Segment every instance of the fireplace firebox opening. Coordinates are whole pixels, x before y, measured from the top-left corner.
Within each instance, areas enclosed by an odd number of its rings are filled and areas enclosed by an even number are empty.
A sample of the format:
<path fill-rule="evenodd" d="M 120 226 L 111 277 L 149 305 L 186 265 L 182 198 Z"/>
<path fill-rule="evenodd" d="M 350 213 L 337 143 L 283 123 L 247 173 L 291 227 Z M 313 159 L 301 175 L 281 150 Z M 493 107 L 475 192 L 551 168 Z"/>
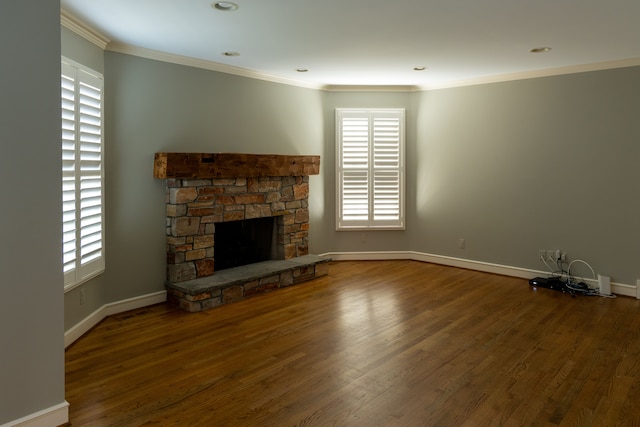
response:
<path fill-rule="evenodd" d="M 264 217 L 244 220 L 221 222 L 215 224 L 215 246 L 214 263 L 216 271 L 232 268 L 268 260 L 276 259 L 275 239 L 274 234 L 276 233 L 274 217 Z"/>

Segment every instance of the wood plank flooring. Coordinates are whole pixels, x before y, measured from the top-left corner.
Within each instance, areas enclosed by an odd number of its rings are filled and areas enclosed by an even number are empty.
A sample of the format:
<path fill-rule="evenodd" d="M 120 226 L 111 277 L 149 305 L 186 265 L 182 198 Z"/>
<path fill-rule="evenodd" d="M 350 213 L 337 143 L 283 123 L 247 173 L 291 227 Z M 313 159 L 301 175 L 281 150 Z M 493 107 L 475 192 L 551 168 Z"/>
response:
<path fill-rule="evenodd" d="M 66 353 L 66 397 L 70 405 L 70 426 L 366 426 L 640 426 L 640 301 L 630 298 L 573 297 L 550 290 L 531 290 L 526 280 L 412 261 L 331 262 L 327 277 L 200 313 L 188 313 L 160 305 L 111 316 L 71 346 Z"/>

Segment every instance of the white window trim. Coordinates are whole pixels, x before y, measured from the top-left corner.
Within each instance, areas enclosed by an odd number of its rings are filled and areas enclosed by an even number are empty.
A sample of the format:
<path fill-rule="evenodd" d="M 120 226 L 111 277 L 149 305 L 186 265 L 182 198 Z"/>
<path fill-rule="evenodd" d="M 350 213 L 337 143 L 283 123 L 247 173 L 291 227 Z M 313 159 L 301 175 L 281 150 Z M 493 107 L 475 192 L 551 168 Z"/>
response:
<path fill-rule="evenodd" d="M 105 271 L 104 194 L 104 82 L 101 74 L 62 56 L 61 90 L 62 114 L 62 140 L 63 210 L 63 255 L 64 287 L 65 293 Z M 85 249 L 93 246 L 92 250 Z"/>
<path fill-rule="evenodd" d="M 336 113 L 336 168 L 337 172 L 336 193 L 336 231 L 361 230 L 405 230 L 405 109 L 355 109 L 337 108 Z M 345 163 L 343 134 L 344 119 L 360 120 L 367 120 L 367 158 L 359 157 L 357 163 L 349 160 Z M 376 162 L 375 159 L 380 159 L 379 155 L 374 155 L 375 138 L 373 134 L 374 121 L 379 123 L 385 119 L 396 120 L 398 125 L 397 144 L 397 154 L 392 155 L 393 161 L 386 165 L 382 162 Z M 352 215 L 349 219 L 349 212 L 344 203 L 345 173 L 351 171 L 360 174 L 363 184 L 366 180 L 367 186 L 361 194 L 361 206 L 363 213 L 366 205 L 366 212 L 359 219 L 357 215 Z M 397 193 L 393 193 L 397 198 L 397 204 L 393 203 L 393 208 L 397 209 L 397 213 L 392 215 L 379 215 L 379 219 L 374 217 L 374 212 L 381 212 L 380 206 L 376 205 L 374 200 L 380 200 L 378 196 L 383 195 L 383 191 L 375 192 L 374 177 L 380 177 L 384 174 L 394 175 L 394 171 L 398 175 L 390 177 L 398 187 Z M 365 156 L 362 149 L 364 141 L 360 140 L 354 146 L 361 156 Z M 362 168 L 353 164 L 362 163 Z"/>

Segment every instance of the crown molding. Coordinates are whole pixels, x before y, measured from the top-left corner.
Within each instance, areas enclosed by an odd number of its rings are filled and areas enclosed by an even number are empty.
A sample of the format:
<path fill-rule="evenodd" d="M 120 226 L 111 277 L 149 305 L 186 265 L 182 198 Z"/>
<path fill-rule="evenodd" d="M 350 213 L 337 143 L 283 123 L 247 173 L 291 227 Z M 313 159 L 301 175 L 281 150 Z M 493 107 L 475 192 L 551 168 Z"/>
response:
<path fill-rule="evenodd" d="M 413 92 L 422 90 L 417 86 L 402 85 L 327 85 L 284 78 L 280 76 L 273 75 L 239 67 L 230 66 L 212 61 L 199 59 L 130 45 L 116 42 L 109 42 L 105 50 L 153 60 L 219 72 L 249 78 L 305 88 L 327 91 L 360 92 Z"/>
<path fill-rule="evenodd" d="M 107 45 L 106 50 L 159 61 L 192 67 L 244 77 L 289 85 L 315 89 L 322 89 L 322 85 L 285 78 L 278 76 L 247 69 L 227 65 L 207 60 L 203 60 L 159 51 L 125 44 L 112 42 Z"/>
<path fill-rule="evenodd" d="M 422 90 L 419 86 L 411 85 L 324 85 L 321 90 L 332 92 L 416 92 Z"/>
<path fill-rule="evenodd" d="M 553 68 L 531 71 L 496 75 L 492 76 L 448 82 L 421 86 L 420 90 L 426 91 L 476 85 L 505 82 L 509 81 L 529 79 L 587 72 L 599 71 L 620 68 L 640 66 L 640 58 L 630 58 L 621 60 L 609 61 Z"/>
<path fill-rule="evenodd" d="M 61 25 L 66 28 L 82 37 L 88 41 L 94 44 L 103 50 L 105 50 L 110 41 L 108 38 L 92 28 L 83 23 L 64 10 L 61 10 Z"/>

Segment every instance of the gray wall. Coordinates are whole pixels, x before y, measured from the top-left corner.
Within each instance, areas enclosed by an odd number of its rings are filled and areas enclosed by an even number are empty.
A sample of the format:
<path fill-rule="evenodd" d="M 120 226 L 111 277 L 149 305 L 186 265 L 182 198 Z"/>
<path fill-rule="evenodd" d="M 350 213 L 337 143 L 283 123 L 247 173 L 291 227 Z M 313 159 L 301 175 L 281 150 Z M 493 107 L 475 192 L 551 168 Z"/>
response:
<path fill-rule="evenodd" d="M 324 183 L 323 193 L 319 194 L 313 188 L 309 195 L 311 199 L 320 197 L 324 208 L 319 212 L 311 212 L 313 221 L 310 225 L 312 233 L 309 238 L 316 246 L 319 253 L 373 251 L 410 251 L 410 231 L 375 231 L 371 232 L 353 231 L 336 231 L 336 183 L 337 177 L 335 165 L 336 153 L 335 108 L 405 108 L 406 131 L 405 135 L 406 143 L 407 192 L 406 196 L 407 230 L 412 230 L 415 207 L 415 199 L 412 194 L 415 166 L 415 148 L 416 144 L 415 121 L 416 115 L 412 104 L 415 94 L 408 92 L 350 92 L 326 92 L 323 105 L 324 141 L 324 149 L 322 153 L 324 165 L 323 179 Z"/>
<path fill-rule="evenodd" d="M 546 270 L 538 260 L 538 249 L 563 249 L 570 259 L 584 259 L 599 273 L 611 276 L 613 281 L 633 285 L 640 276 L 640 225 L 640 200 L 638 196 L 640 147 L 640 67 L 636 67 L 425 92 L 417 95 L 417 142 L 416 216 L 411 235 L 413 250 L 533 269 Z M 458 238 L 466 238 L 466 250 L 458 249 Z M 578 265 L 578 273 L 591 275 L 590 271 Z"/>
<path fill-rule="evenodd" d="M 60 3 L 48 0 L 9 0 L 0 3 L 0 118 L 0 142 L 2 149 L 0 160 L 0 178 L 3 200 L 0 212 L 0 264 L 2 297 L 0 304 L 0 425 L 46 409 L 64 403 L 63 280 L 61 268 L 61 162 L 60 131 Z"/>
<path fill-rule="evenodd" d="M 99 47 L 73 32 L 64 27 L 61 27 L 61 45 L 62 55 L 83 65 L 97 72 L 104 73 L 104 51 Z"/>

